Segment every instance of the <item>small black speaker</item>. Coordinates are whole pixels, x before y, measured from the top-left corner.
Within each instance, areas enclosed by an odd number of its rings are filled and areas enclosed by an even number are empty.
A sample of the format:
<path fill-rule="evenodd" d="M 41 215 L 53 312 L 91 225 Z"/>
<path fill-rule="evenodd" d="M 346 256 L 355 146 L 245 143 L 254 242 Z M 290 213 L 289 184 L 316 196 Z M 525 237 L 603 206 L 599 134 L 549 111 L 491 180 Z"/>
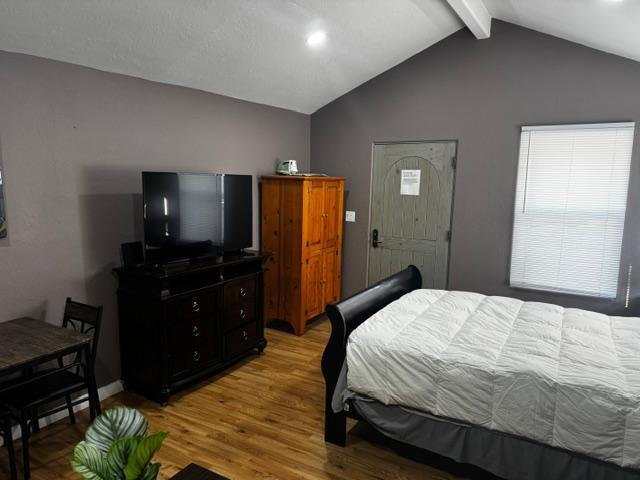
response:
<path fill-rule="evenodd" d="M 121 244 L 122 265 L 126 268 L 138 266 L 144 264 L 144 255 L 142 242 L 133 242 L 125 243 Z"/>

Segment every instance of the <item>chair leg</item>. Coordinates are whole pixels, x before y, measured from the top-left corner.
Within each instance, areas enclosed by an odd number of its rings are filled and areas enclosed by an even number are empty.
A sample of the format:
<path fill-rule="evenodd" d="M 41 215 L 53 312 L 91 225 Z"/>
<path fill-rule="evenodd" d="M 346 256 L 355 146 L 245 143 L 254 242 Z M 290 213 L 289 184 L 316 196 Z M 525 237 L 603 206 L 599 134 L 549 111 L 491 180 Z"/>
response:
<path fill-rule="evenodd" d="M 98 416 L 102 414 L 102 412 L 99 395 L 98 396 L 97 389 L 94 394 L 95 402 L 96 406 L 95 407 L 95 415 Z"/>
<path fill-rule="evenodd" d="M 95 400 L 90 390 L 89 393 L 88 398 L 89 402 L 89 406 L 90 420 L 93 421 L 96 417 L 98 414 L 96 413 L 96 409 Z"/>
<path fill-rule="evenodd" d="M 21 418 L 20 426 L 21 426 L 22 443 L 23 461 L 23 470 L 24 480 L 29 480 L 30 476 L 30 460 L 29 443 L 30 431 L 29 420 L 29 416 L 27 412 L 23 412 Z"/>
<path fill-rule="evenodd" d="M 4 430 L 4 442 L 8 452 L 11 480 L 17 480 L 17 466 L 15 452 L 12 435 L 11 423 L 8 419 L 3 426 Z"/>
<path fill-rule="evenodd" d="M 73 408 L 71 401 L 71 397 L 70 395 L 66 395 L 66 401 L 70 422 L 71 424 L 75 424 L 76 420 Z"/>
<path fill-rule="evenodd" d="M 31 423 L 32 433 L 36 433 L 40 431 L 39 421 L 38 412 L 37 408 L 34 408 L 33 413 L 31 419 Z"/>
<path fill-rule="evenodd" d="M 95 381 L 92 375 L 88 382 L 88 393 L 89 399 L 91 420 L 102 413 L 101 409 L 100 400 Z"/>

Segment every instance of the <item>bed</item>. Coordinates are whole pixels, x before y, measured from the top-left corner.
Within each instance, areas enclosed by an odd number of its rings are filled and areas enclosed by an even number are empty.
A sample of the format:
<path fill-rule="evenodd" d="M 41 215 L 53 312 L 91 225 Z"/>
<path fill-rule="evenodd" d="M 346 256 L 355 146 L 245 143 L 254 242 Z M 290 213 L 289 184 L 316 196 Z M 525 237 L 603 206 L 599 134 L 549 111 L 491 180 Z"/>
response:
<path fill-rule="evenodd" d="M 411 267 L 340 303 L 326 308 L 333 330 L 321 362 L 326 382 L 325 417 L 325 439 L 340 446 L 346 443 L 346 417 L 365 420 L 388 437 L 452 458 L 459 462 L 472 464 L 508 479 L 640 479 L 640 318 L 612 317 L 592 312 L 502 297 L 489 297 L 475 293 L 421 289 L 421 277 L 416 267 Z"/>

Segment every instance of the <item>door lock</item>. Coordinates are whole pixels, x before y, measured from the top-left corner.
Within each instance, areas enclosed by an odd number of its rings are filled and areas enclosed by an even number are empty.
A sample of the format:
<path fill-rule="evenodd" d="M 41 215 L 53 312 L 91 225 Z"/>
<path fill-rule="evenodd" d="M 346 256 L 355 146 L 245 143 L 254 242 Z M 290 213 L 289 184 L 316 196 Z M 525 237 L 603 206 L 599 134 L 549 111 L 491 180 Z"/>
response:
<path fill-rule="evenodd" d="M 379 233 L 377 229 L 373 229 L 372 234 L 372 247 L 374 248 L 378 248 L 378 246 L 384 243 L 378 240 L 379 236 Z"/>

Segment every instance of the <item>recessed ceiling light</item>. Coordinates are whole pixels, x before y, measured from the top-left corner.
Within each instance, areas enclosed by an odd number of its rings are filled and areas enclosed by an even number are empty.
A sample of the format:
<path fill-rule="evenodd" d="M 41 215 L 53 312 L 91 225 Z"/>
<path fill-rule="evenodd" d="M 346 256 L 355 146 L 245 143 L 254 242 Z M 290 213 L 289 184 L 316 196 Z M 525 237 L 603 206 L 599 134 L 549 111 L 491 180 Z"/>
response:
<path fill-rule="evenodd" d="M 313 47 L 318 47 L 322 45 L 326 42 L 326 33 L 323 31 L 317 31 L 308 36 L 306 42 L 308 46 Z"/>

